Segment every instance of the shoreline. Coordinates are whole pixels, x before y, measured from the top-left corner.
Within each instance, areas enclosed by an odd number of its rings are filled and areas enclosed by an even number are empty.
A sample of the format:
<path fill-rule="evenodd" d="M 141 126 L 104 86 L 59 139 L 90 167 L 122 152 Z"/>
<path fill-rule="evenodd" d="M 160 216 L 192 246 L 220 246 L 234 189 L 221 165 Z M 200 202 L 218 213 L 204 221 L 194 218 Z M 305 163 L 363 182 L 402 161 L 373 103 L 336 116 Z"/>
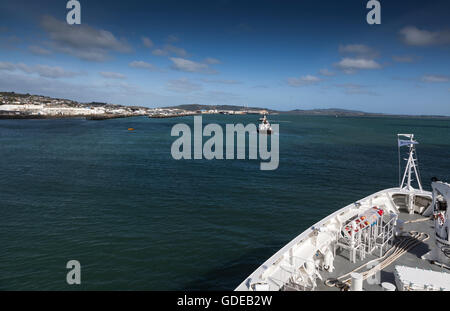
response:
<path fill-rule="evenodd" d="M 423 119 L 445 120 L 449 120 L 450 116 L 444 115 L 409 115 L 369 112 L 336 108 L 332 108 L 308 109 L 310 110 L 298 109 L 286 111 L 273 110 L 264 108 L 227 105 L 209 105 L 189 104 L 160 108 L 151 108 L 139 106 L 132 106 L 116 105 L 98 102 L 84 103 L 80 103 L 70 100 L 53 98 L 39 95 L 21 94 L 10 92 L 0 92 L 0 119 L 56 119 L 83 118 L 87 120 L 104 120 L 133 117 L 138 116 L 145 116 L 151 118 L 173 118 L 196 115 L 247 115 L 254 114 L 310 116 L 346 118 L 358 117 L 375 118 Z"/>
<path fill-rule="evenodd" d="M 234 116 L 253 115 L 251 114 L 226 114 L 218 113 L 214 114 L 190 113 L 182 113 L 178 114 L 174 114 L 166 115 L 168 114 L 146 115 L 65 115 L 61 116 L 51 115 L 4 115 L 0 114 L 0 120 L 47 120 L 70 119 L 84 119 L 92 121 L 103 121 L 107 120 L 128 118 L 135 117 L 144 117 L 154 119 L 178 118 L 187 116 L 210 115 L 221 115 Z M 351 118 L 382 118 L 405 119 L 441 120 L 450 120 L 450 116 L 425 116 L 403 115 L 383 115 L 379 114 L 373 115 L 341 115 L 337 116 L 329 114 L 302 114 L 286 112 L 277 114 L 280 115 L 301 116 L 308 117 L 320 117 Z"/>

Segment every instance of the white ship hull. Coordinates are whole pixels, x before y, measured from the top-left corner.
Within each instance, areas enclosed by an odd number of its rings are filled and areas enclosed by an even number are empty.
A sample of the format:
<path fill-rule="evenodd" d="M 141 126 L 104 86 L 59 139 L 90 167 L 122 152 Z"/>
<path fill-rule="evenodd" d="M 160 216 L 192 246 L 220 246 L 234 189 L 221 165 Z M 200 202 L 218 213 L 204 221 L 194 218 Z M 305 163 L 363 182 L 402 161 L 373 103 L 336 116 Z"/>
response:
<path fill-rule="evenodd" d="M 381 208 L 387 213 L 392 213 L 399 214 L 400 210 L 406 208 L 407 198 L 412 193 L 418 202 L 424 203 L 413 206 L 416 212 L 423 212 L 431 202 L 432 198 L 432 193 L 427 191 L 415 190 L 409 190 L 397 188 L 391 188 L 373 194 L 365 198 L 343 208 L 323 219 L 299 235 L 266 261 L 241 283 L 235 290 L 240 291 L 266 290 L 273 291 L 286 290 L 286 286 L 304 265 L 308 261 L 313 261 L 315 256 L 318 251 L 324 252 L 328 248 L 332 248 L 341 229 L 342 225 L 351 218 L 375 206 Z M 341 275 L 348 272 L 349 271 L 342 271 Z M 405 207 L 398 202 L 405 203 Z"/>

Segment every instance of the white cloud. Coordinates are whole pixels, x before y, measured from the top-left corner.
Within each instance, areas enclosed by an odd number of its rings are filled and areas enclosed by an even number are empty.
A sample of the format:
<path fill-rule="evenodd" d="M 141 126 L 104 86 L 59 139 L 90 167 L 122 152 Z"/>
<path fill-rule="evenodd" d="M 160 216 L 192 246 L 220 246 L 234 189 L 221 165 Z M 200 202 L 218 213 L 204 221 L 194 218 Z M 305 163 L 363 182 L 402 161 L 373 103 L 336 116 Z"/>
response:
<path fill-rule="evenodd" d="M 202 89 L 202 86 L 199 84 L 191 82 L 189 79 L 185 78 L 179 78 L 181 79 L 171 80 L 167 83 L 167 88 L 168 90 L 180 93 L 189 93 L 194 91 L 198 91 Z"/>
<path fill-rule="evenodd" d="M 187 72 L 198 73 L 202 73 L 209 74 L 218 73 L 213 69 L 212 69 L 206 64 L 200 63 L 185 59 L 181 58 L 173 58 L 173 57 L 169 59 L 173 62 L 172 68 L 176 70 Z"/>
<path fill-rule="evenodd" d="M 130 63 L 129 66 L 133 68 L 145 69 L 151 71 L 159 71 L 159 70 L 155 65 L 142 61 L 134 61 Z"/>
<path fill-rule="evenodd" d="M 80 73 L 73 72 L 67 71 L 60 67 L 53 67 L 45 65 L 38 65 L 31 67 L 31 71 L 38 74 L 43 77 L 54 78 L 73 77 L 79 75 Z"/>
<path fill-rule="evenodd" d="M 63 53 L 69 54 L 84 60 L 95 61 L 102 61 L 106 60 L 110 51 L 125 53 L 132 51 L 130 47 L 124 40 L 119 40 L 110 31 L 96 29 L 85 24 L 79 25 L 75 27 L 68 25 L 65 21 L 60 21 L 50 16 L 44 16 L 41 21 L 41 26 L 49 35 L 55 49 Z"/>
<path fill-rule="evenodd" d="M 126 77 L 126 76 L 120 73 L 112 72 L 99 72 L 99 74 L 105 78 L 110 79 L 125 79 Z"/>
<path fill-rule="evenodd" d="M 143 43 L 145 47 L 150 48 L 152 48 L 154 45 L 153 41 L 149 38 L 147 37 L 143 37 L 141 38 Z"/>
<path fill-rule="evenodd" d="M 14 64 L 7 62 L 0 62 L 0 70 L 4 70 L 13 71 L 17 68 L 16 67 Z"/>
<path fill-rule="evenodd" d="M 347 54 L 352 54 L 357 55 L 358 58 L 365 58 L 372 59 L 378 56 L 378 52 L 366 45 L 362 44 L 350 44 L 346 45 L 340 45 L 338 49 L 340 53 Z"/>
<path fill-rule="evenodd" d="M 156 49 L 152 51 L 152 54 L 158 56 L 166 56 L 168 55 L 168 51 L 161 49 Z"/>
<path fill-rule="evenodd" d="M 173 45 L 167 44 L 169 45 L 165 45 L 162 49 L 160 48 L 156 49 L 152 51 L 153 55 L 160 56 L 166 56 L 170 54 L 175 55 L 181 57 L 187 57 L 188 55 L 187 51 L 185 49 L 177 47 Z"/>
<path fill-rule="evenodd" d="M 67 71 L 61 67 L 55 67 L 44 65 L 36 65 L 30 66 L 23 63 L 19 63 L 15 64 L 6 62 L 0 62 L 0 70 L 14 71 L 18 70 L 24 72 L 28 74 L 36 74 L 42 77 L 50 78 L 54 79 L 61 78 L 70 78 L 81 74 L 82 73 L 76 72 Z"/>
<path fill-rule="evenodd" d="M 374 59 L 378 57 L 379 53 L 370 47 L 366 45 L 362 44 L 350 44 L 346 45 L 339 45 L 339 52 L 342 54 L 349 54 L 351 55 L 342 58 L 340 62 L 334 64 L 334 66 L 340 69 L 347 74 L 353 74 L 360 70 L 376 69 L 380 69 L 381 65 L 377 63 Z"/>
<path fill-rule="evenodd" d="M 166 45 L 165 48 L 165 50 L 180 57 L 186 57 L 188 55 L 185 49 L 181 48 L 171 45 Z"/>
<path fill-rule="evenodd" d="M 450 79 L 448 76 L 438 75 L 424 75 L 421 80 L 424 82 L 433 83 L 445 83 L 450 81 Z"/>
<path fill-rule="evenodd" d="M 335 66 L 343 70 L 347 73 L 352 73 L 357 70 L 363 70 L 380 69 L 381 67 L 382 66 L 375 61 L 370 59 L 358 58 L 343 58 L 340 62 L 336 63 Z"/>
<path fill-rule="evenodd" d="M 318 78 L 318 77 L 310 75 L 308 75 L 298 78 L 296 78 L 292 77 L 287 79 L 287 83 L 291 86 L 297 87 L 300 86 L 304 86 L 309 85 L 316 84 L 322 81 L 322 79 Z"/>
<path fill-rule="evenodd" d="M 401 39 L 405 44 L 415 46 L 422 46 L 441 45 L 450 44 L 450 30 L 440 31 L 433 31 L 435 32 L 425 30 L 421 30 L 414 26 L 408 26 L 400 30 Z"/>

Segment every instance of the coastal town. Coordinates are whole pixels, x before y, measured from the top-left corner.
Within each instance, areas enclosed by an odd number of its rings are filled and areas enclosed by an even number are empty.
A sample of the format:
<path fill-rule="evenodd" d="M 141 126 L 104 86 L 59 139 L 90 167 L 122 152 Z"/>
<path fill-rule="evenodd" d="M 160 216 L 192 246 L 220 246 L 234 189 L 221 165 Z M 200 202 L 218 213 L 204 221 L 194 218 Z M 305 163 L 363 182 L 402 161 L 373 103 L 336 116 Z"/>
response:
<path fill-rule="evenodd" d="M 240 115 L 253 114 L 260 115 L 271 114 L 269 115 L 284 114 L 314 116 L 349 117 L 386 117 L 409 118 L 440 119 L 449 119 L 449 116 L 435 115 L 410 115 L 394 114 L 374 113 L 334 108 L 303 110 L 305 109 L 298 109 L 287 111 L 274 110 L 263 108 L 249 107 L 229 105 L 210 105 L 188 104 L 170 107 L 152 108 L 139 106 L 117 105 L 97 102 L 83 103 L 66 99 L 60 99 L 39 95 L 22 94 L 11 92 L 0 92 L 0 119 L 50 119 L 73 118 L 84 118 L 90 120 L 102 120 L 132 117 L 169 118 L 206 114 Z"/>
<path fill-rule="evenodd" d="M 225 109 L 217 109 L 213 106 L 208 106 L 209 110 L 201 107 L 186 105 L 186 110 L 178 107 L 157 108 L 153 108 L 133 106 L 115 105 L 95 102 L 87 103 L 80 103 L 72 100 L 64 99 L 58 99 L 45 96 L 25 94 L 20 94 L 12 92 L 0 92 L 0 119 L 35 119 L 68 118 L 79 117 L 94 120 L 99 120 L 130 117 L 143 116 L 154 118 L 165 118 L 205 114 L 263 114 L 268 112 L 263 109 L 246 109 L 243 107 L 235 107 L 235 110 L 229 108 Z"/>

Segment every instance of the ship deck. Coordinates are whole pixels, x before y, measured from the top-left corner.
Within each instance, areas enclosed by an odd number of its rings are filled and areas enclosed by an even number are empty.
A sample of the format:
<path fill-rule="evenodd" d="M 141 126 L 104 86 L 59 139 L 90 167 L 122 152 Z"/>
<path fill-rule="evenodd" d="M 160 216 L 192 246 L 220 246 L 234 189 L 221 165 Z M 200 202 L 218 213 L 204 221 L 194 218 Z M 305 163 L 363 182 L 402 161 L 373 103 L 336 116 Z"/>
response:
<path fill-rule="evenodd" d="M 431 250 L 435 242 L 435 237 L 434 224 L 432 220 L 411 223 L 407 223 L 403 226 L 405 231 L 414 231 L 427 233 L 430 237 L 427 241 L 421 242 L 415 247 L 410 250 L 394 262 L 381 271 L 379 284 L 371 284 L 364 280 L 363 289 L 370 291 L 382 291 L 381 282 L 388 282 L 395 285 L 395 281 L 394 270 L 396 265 L 401 265 L 442 272 L 449 272 L 448 270 L 431 263 L 429 261 L 421 259 L 422 256 Z M 357 259 L 356 263 L 352 263 L 348 258 L 348 251 L 343 250 L 337 252 L 334 262 L 335 269 L 332 273 L 325 271 L 320 271 L 323 281 L 317 280 L 317 284 L 316 291 L 339 291 L 340 289 L 336 287 L 330 287 L 325 285 L 325 281 L 330 278 L 336 278 L 347 273 L 368 262 L 379 257 L 373 255 L 369 255 L 363 260 Z M 403 221 L 417 220 L 424 217 L 416 214 L 412 215 L 407 213 L 401 212 L 398 217 Z M 366 271 L 364 269 L 359 272 Z"/>

